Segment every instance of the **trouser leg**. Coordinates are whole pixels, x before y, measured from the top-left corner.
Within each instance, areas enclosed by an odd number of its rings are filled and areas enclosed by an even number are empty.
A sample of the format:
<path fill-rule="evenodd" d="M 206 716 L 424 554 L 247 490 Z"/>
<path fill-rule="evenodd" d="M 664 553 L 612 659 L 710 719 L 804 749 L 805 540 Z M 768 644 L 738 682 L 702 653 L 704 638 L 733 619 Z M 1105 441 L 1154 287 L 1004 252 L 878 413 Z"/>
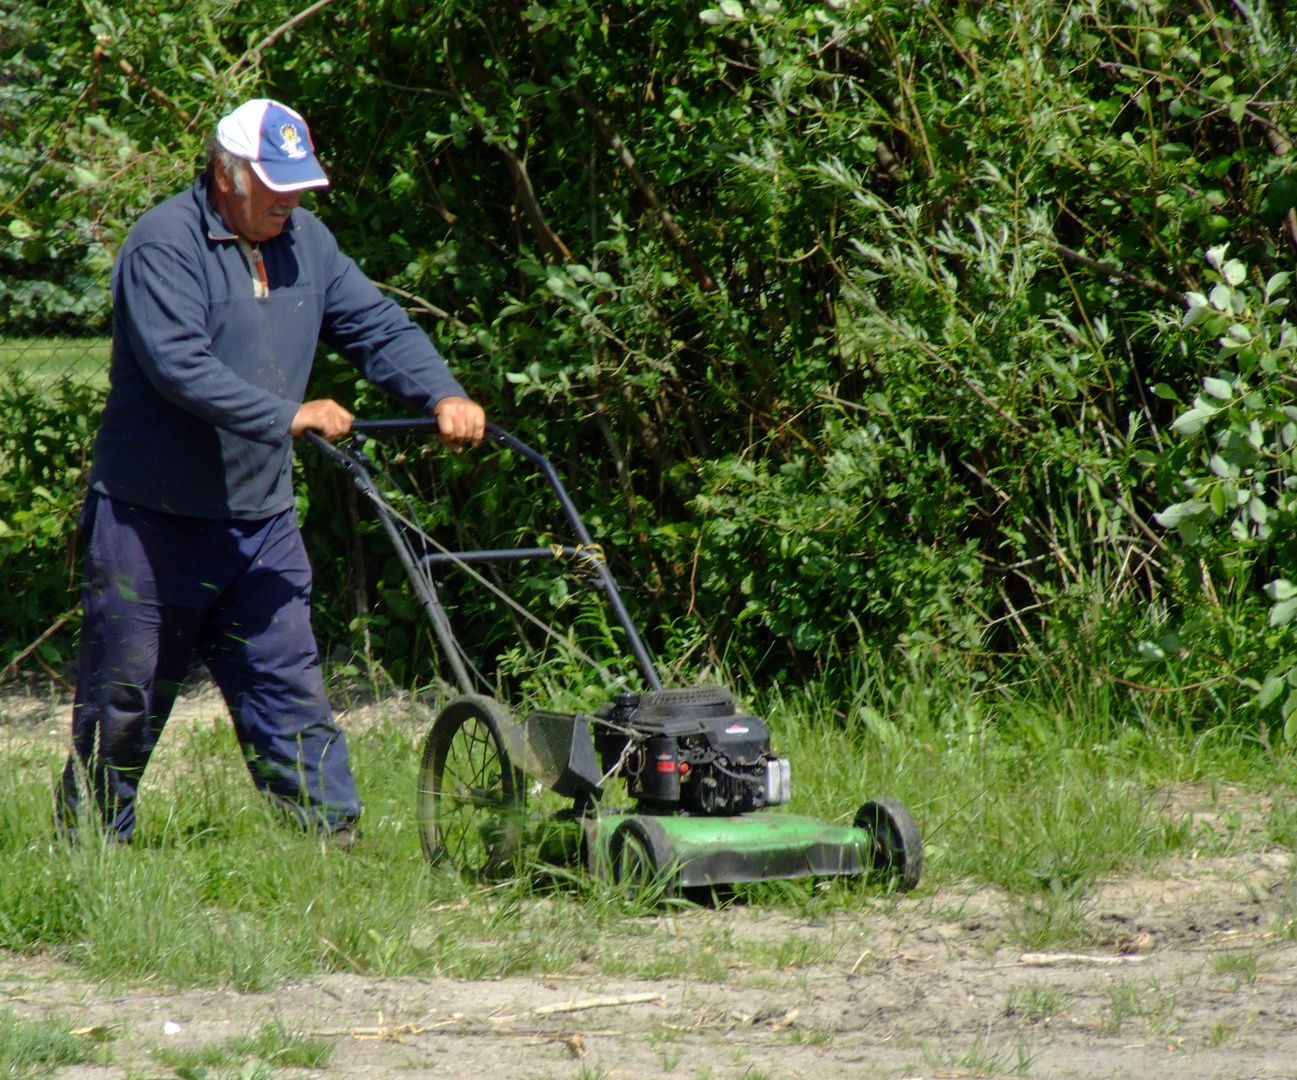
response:
<path fill-rule="evenodd" d="M 79 669 L 72 724 L 73 748 L 62 777 L 58 817 L 64 826 L 74 826 L 78 805 L 78 772 L 83 770 L 106 827 L 113 838 L 129 840 L 135 826 L 135 802 L 138 785 L 170 712 L 193 651 L 203 612 L 181 604 L 158 579 L 147 519 L 137 509 L 90 492 L 82 522 L 86 548 L 82 593 L 83 615 Z"/>
<path fill-rule="evenodd" d="M 223 594 L 206 622 L 198 648 L 227 701 L 254 783 L 294 813 L 303 826 L 332 830 L 352 824 L 362 810 L 349 764 L 346 737 L 334 721 L 327 699 L 310 620 L 311 568 L 292 512 L 274 518 L 261 533 L 245 542 L 248 566 Z"/>

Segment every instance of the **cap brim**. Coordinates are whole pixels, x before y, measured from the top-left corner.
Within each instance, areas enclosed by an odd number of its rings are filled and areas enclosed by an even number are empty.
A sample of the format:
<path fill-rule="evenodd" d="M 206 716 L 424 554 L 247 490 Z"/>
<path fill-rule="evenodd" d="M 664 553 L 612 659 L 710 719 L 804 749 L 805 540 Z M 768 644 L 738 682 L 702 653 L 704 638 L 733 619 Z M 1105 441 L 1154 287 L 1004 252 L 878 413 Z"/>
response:
<path fill-rule="evenodd" d="M 270 163 L 253 161 L 249 163 L 260 180 L 270 189 L 277 192 L 289 192 L 315 188 L 327 187 L 329 183 L 323 169 L 314 155 L 309 155 L 305 158 L 296 162 Z"/>

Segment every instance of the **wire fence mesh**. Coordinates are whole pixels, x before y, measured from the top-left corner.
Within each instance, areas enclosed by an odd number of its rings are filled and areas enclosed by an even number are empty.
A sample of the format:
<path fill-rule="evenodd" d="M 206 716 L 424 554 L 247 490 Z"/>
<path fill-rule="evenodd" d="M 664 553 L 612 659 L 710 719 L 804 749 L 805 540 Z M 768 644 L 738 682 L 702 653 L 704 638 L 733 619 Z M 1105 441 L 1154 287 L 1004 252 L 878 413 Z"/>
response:
<path fill-rule="evenodd" d="M 22 219 L 15 217 L 9 227 L 8 245 L 0 245 L 0 379 L 6 385 L 24 381 L 47 385 L 66 378 L 76 384 L 106 389 L 111 330 L 111 299 L 109 284 L 112 255 L 103 242 L 51 244 L 17 227 Z"/>
<path fill-rule="evenodd" d="M 107 387 L 111 350 L 110 254 L 101 243 L 51 245 L 11 224 L 0 248 L 0 681 L 40 667 L 62 681 L 78 619 L 76 596 L 76 524 L 85 489 L 94 430 Z"/>
<path fill-rule="evenodd" d="M 45 386 L 65 379 L 77 385 L 103 391 L 107 388 L 111 341 L 107 336 L 85 337 L 68 337 L 55 332 L 42 335 L 0 338 L 0 370 L 7 385 L 22 384 Z"/>

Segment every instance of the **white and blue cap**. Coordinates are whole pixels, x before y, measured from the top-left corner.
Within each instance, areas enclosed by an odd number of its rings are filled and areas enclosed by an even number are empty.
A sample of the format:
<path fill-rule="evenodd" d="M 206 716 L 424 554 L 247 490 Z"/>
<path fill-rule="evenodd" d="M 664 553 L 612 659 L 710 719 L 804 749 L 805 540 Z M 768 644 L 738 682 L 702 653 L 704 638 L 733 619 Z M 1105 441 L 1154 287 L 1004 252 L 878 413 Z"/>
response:
<path fill-rule="evenodd" d="M 247 161 L 260 180 L 274 192 L 289 192 L 328 186 L 329 181 L 316 157 L 308 126 L 300 114 L 279 102 L 269 99 L 252 99 L 219 120 L 216 141 L 228 152 Z"/>

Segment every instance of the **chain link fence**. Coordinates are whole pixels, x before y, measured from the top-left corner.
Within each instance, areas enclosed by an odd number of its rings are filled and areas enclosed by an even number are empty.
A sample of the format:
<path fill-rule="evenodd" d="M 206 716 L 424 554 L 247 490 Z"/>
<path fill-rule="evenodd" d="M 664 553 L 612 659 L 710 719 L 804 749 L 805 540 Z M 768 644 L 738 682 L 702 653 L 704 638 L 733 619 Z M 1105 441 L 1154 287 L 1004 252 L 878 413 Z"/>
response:
<path fill-rule="evenodd" d="M 63 684 L 79 617 L 77 605 L 76 526 L 83 498 L 94 433 L 107 386 L 111 349 L 110 253 L 99 243 L 53 247 L 37 235 L 10 224 L 0 248 L 0 682 L 41 671 Z"/>

